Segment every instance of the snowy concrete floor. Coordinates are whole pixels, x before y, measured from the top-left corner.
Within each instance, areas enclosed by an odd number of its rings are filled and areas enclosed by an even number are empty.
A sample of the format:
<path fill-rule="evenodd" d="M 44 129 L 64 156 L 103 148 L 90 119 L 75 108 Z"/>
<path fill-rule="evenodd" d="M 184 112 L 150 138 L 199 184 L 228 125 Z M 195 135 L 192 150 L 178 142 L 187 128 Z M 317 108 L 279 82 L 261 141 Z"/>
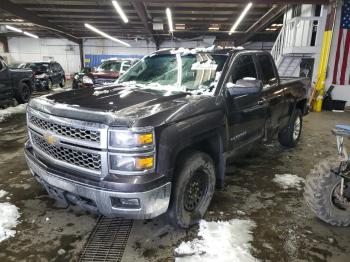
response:
<path fill-rule="evenodd" d="M 285 190 L 272 181 L 276 174 L 295 174 L 303 178 L 318 161 L 335 153 L 335 139 L 329 131 L 337 123 L 349 123 L 350 113 L 328 113 L 312 113 L 305 118 L 302 139 L 295 149 L 284 149 L 276 143 L 264 146 L 255 155 L 230 165 L 227 169 L 225 190 L 217 191 L 205 219 L 211 221 L 237 219 L 248 219 L 255 222 L 256 226 L 253 230 L 252 255 L 261 261 L 349 261 L 350 253 L 350 228 L 339 228 L 330 226 L 316 219 L 306 207 L 302 197 L 302 191 L 295 188 Z M 21 214 L 20 222 L 16 228 L 17 232 L 15 236 L 0 243 L 0 261 L 76 261 L 84 243 L 95 224 L 97 217 L 73 207 L 65 209 L 55 205 L 42 188 L 29 173 L 23 155 L 23 144 L 26 139 L 25 118 L 23 113 L 0 123 L 0 189 L 9 192 L 6 200 L 0 198 L 0 202 L 6 201 L 17 206 Z M 144 221 L 135 221 L 122 261 L 173 261 L 175 248 L 183 241 L 191 240 L 197 236 L 198 226 L 186 231 L 182 230 L 175 231 L 165 223 L 161 216 L 157 219 Z"/>

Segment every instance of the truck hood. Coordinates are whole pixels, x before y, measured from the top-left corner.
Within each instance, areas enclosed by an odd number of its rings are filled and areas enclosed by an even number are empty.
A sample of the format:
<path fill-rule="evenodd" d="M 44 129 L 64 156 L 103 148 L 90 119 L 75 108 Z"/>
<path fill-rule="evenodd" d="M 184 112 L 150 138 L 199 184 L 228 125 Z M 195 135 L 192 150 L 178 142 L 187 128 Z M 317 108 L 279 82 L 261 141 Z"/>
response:
<path fill-rule="evenodd" d="M 193 103 L 205 100 L 214 97 L 209 96 L 193 95 L 185 92 L 172 90 L 173 91 L 162 90 L 151 88 L 141 88 L 134 85 L 110 85 L 102 87 L 80 89 L 44 96 L 31 100 L 30 105 L 31 107 L 44 112 L 58 116 L 102 123 L 115 126 L 156 126 L 168 122 L 174 121 L 180 117 L 184 117 L 189 114 L 193 114 Z"/>

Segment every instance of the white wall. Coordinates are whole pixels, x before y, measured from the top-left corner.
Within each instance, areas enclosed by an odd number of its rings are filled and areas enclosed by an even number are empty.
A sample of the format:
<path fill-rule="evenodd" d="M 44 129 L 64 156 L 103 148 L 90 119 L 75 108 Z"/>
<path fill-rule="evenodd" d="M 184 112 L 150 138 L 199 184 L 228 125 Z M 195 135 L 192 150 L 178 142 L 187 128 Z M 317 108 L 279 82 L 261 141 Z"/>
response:
<path fill-rule="evenodd" d="M 333 32 L 333 36 L 330 54 L 328 64 L 326 84 L 326 89 L 327 89 L 332 85 L 334 68 L 335 66 L 335 59 L 337 46 L 339 29 L 340 28 L 341 4 L 338 5 L 337 13 L 334 30 Z M 332 92 L 332 95 L 333 99 L 340 100 L 346 100 L 347 102 L 346 106 L 350 106 L 350 85 L 334 85 L 335 87 Z"/>
<path fill-rule="evenodd" d="M 12 61 L 24 62 L 43 61 L 45 56 L 48 57 L 53 57 L 54 60 L 60 63 L 66 72 L 66 74 L 70 74 L 79 70 L 80 69 L 79 46 L 65 39 L 55 39 L 47 38 L 37 39 L 26 37 L 15 37 L 8 39 L 9 49 L 11 55 Z M 70 51 L 69 46 L 71 49 Z"/>

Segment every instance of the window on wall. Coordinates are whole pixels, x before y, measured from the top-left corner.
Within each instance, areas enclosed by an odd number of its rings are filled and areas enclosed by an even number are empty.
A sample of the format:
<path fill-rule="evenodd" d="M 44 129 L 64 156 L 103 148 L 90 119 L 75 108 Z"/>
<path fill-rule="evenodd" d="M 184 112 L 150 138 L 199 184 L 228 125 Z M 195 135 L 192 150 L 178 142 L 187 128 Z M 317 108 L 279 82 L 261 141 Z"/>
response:
<path fill-rule="evenodd" d="M 314 16 L 319 17 L 321 14 L 321 9 L 322 5 L 314 5 Z"/>
<path fill-rule="evenodd" d="M 292 18 L 301 16 L 301 4 L 295 4 L 293 5 L 292 6 Z"/>

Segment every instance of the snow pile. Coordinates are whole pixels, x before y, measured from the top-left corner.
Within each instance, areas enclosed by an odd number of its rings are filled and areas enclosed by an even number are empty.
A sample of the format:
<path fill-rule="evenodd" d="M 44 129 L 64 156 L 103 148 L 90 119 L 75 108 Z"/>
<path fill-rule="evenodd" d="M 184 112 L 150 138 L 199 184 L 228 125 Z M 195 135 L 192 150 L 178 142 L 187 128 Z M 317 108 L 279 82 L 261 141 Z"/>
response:
<path fill-rule="evenodd" d="M 0 190 L 0 198 L 1 198 L 8 194 L 9 193 L 3 190 Z"/>
<path fill-rule="evenodd" d="M 27 112 L 26 111 L 27 104 L 21 104 L 14 107 L 9 107 L 5 109 L 1 109 L 0 112 L 0 122 L 2 122 L 4 121 L 11 116 L 15 114 L 19 114 Z"/>
<path fill-rule="evenodd" d="M 20 215 L 17 207 L 7 202 L 3 203 L 0 203 L 0 242 L 1 242 L 6 239 L 15 235 L 16 231 L 12 229 L 12 228 L 16 227 L 18 223 L 18 219 Z"/>
<path fill-rule="evenodd" d="M 249 220 L 232 219 L 228 221 L 208 222 L 204 220 L 201 220 L 199 226 L 200 226 L 198 236 L 200 237 L 190 241 L 181 243 L 179 247 L 175 249 L 176 257 L 176 262 L 198 262 L 215 261 L 222 262 L 241 261 L 248 262 L 258 260 L 252 256 L 250 252 L 252 248 L 250 243 L 253 239 L 252 230 L 256 225 L 253 221 Z"/>
<path fill-rule="evenodd" d="M 295 189 L 301 190 L 302 186 L 302 185 L 304 182 L 306 180 L 296 175 L 288 174 L 276 174 L 274 179 L 273 180 L 274 182 L 278 184 L 284 189 L 297 188 Z"/>

